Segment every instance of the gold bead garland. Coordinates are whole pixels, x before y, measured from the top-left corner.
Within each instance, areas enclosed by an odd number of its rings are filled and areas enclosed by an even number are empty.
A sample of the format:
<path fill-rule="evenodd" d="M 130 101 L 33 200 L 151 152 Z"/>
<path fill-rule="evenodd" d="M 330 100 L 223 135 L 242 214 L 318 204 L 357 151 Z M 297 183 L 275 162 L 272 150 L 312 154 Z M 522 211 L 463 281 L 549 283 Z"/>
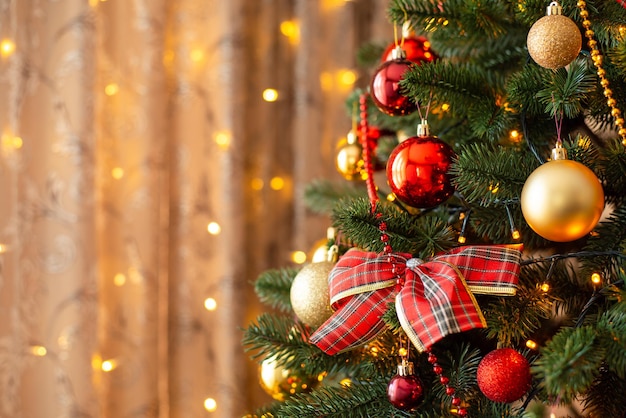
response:
<path fill-rule="evenodd" d="M 588 19 L 589 13 L 586 8 L 586 2 L 583 0 L 578 0 L 577 5 L 580 11 L 580 16 L 582 19 L 582 25 L 585 30 L 585 35 L 588 40 L 587 44 L 591 51 L 591 57 L 595 67 L 597 68 L 597 74 L 600 79 L 600 83 L 604 90 L 603 93 L 607 100 L 607 104 L 611 111 L 611 115 L 615 118 L 614 123 L 618 128 L 618 133 L 622 139 L 622 144 L 626 146 L 626 134 L 625 121 L 620 110 L 617 106 L 617 101 L 612 97 L 613 93 L 609 85 L 609 81 L 606 77 L 606 71 L 602 68 L 603 60 L 602 54 L 598 48 L 597 42 L 594 38 L 595 33 L 591 28 L 591 21 Z"/>

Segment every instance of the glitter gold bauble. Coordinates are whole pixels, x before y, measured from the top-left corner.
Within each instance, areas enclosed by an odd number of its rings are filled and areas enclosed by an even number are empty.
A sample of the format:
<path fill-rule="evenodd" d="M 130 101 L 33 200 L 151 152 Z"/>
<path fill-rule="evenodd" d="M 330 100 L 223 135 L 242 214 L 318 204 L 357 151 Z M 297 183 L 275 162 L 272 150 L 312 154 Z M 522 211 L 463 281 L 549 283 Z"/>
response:
<path fill-rule="evenodd" d="M 531 228 L 539 235 L 551 241 L 562 242 L 574 241 L 584 236 L 592 230 L 598 222 L 604 207 L 604 195 L 602 187 L 598 179 L 592 171 L 584 165 L 574 161 L 564 159 L 550 161 L 537 168 L 526 180 L 521 195 L 521 206 L 524 218 Z"/>
<path fill-rule="evenodd" d="M 315 330 L 321 325 L 332 315 L 333 311 L 330 305 L 330 297 L 328 279 L 329 274 L 335 263 L 328 261 L 309 264 L 303 267 L 294 278 L 290 291 L 290 298 L 293 309 L 296 315 L 300 320 Z"/>
<path fill-rule="evenodd" d="M 291 395 L 298 393 L 302 393 L 310 391 L 316 382 L 316 379 L 308 376 L 303 373 L 293 372 L 276 362 L 275 357 L 269 357 L 262 362 L 259 369 L 259 382 L 261 387 L 273 398 L 281 402 Z"/>
<path fill-rule="evenodd" d="M 545 68 L 552 69 L 556 69 L 564 67 L 572 62 L 578 55 L 582 46 L 582 36 L 578 27 L 570 18 L 559 14 L 554 14 L 545 16 L 538 20 L 531 28 L 527 37 L 527 43 L 528 51 L 533 60 L 539 65 Z"/>

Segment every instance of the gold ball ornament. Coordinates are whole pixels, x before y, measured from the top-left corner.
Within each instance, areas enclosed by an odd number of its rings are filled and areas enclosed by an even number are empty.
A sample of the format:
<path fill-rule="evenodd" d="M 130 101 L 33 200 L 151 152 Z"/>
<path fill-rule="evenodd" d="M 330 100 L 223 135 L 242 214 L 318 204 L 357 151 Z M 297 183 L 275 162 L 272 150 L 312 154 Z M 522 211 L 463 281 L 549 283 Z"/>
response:
<path fill-rule="evenodd" d="M 584 236 L 592 230 L 600 219 L 604 206 L 604 192 L 598 179 L 592 171 L 584 165 L 575 161 L 563 159 L 548 161 L 532 172 L 526 181 L 522 190 L 521 199 L 521 205 L 523 216 L 531 228 L 539 235 L 551 241 L 560 242 L 567 242 L 576 240 Z"/>
<path fill-rule="evenodd" d="M 572 62 L 578 55 L 582 46 L 582 36 L 580 31 L 576 24 L 569 18 L 559 13 L 560 14 L 549 14 L 539 19 L 531 28 L 527 36 L 527 43 L 528 51 L 533 60 L 539 65 L 545 68 L 552 69 L 556 69 L 564 67 Z M 547 13 L 550 13 L 550 6 Z"/>
<path fill-rule="evenodd" d="M 290 298 L 293 310 L 298 318 L 313 329 L 317 329 L 321 325 L 332 315 L 333 311 L 330 305 L 330 297 L 328 279 L 329 274 L 336 263 L 328 261 L 309 264 L 303 267 L 294 278 L 290 291 Z"/>
<path fill-rule="evenodd" d="M 337 146 L 336 167 L 339 173 L 347 180 L 357 180 L 362 178 L 362 174 L 364 167 L 364 162 L 362 154 L 362 146 L 358 143 L 357 138 L 352 130 L 345 139 L 340 140 Z"/>
<path fill-rule="evenodd" d="M 295 372 L 295 373 L 276 362 L 275 357 L 269 357 L 262 362 L 259 368 L 259 382 L 261 387 L 273 398 L 281 402 L 293 394 L 307 392 L 311 390 L 315 384 L 317 380 L 302 373 Z"/>

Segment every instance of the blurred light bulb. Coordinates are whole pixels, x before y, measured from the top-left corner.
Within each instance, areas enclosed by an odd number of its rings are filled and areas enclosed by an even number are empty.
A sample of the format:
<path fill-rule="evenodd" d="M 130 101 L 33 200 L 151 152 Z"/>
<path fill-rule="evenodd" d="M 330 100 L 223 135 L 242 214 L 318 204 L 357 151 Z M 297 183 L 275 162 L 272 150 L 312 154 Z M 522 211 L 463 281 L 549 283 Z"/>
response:
<path fill-rule="evenodd" d="M 3 57 L 7 57 L 11 55 L 15 52 L 16 46 L 14 42 L 10 39 L 4 38 L 0 43 L 0 53 Z"/>
<path fill-rule="evenodd" d="M 105 86 L 105 94 L 108 96 L 112 96 L 118 93 L 119 91 L 119 87 L 117 83 L 110 83 Z"/>
<path fill-rule="evenodd" d="M 297 264 L 302 264 L 306 261 L 307 257 L 305 252 L 303 251 L 294 251 L 291 256 L 292 261 Z"/>
<path fill-rule="evenodd" d="M 264 90 L 262 95 L 264 100 L 267 102 L 273 102 L 277 101 L 278 97 L 278 91 L 272 88 L 268 88 Z"/>
<path fill-rule="evenodd" d="M 119 180 L 123 178 L 124 176 L 124 169 L 120 167 L 115 167 L 111 170 L 111 174 L 114 179 Z"/>
<path fill-rule="evenodd" d="M 41 357 L 45 356 L 47 354 L 47 350 L 44 346 L 38 345 L 35 345 L 31 346 L 31 353 L 36 356 Z"/>
<path fill-rule="evenodd" d="M 217 303 L 215 299 L 210 297 L 205 299 L 204 304 L 205 309 L 206 309 L 209 311 L 215 311 L 217 308 Z"/>
<path fill-rule="evenodd" d="M 207 231 L 212 235 L 219 235 L 221 232 L 221 226 L 216 222 L 210 222 L 207 226 Z"/>
<path fill-rule="evenodd" d="M 270 187 L 274 190 L 278 191 L 284 188 L 285 182 L 283 178 L 281 177 L 275 176 L 277 177 L 273 177 L 270 181 Z"/>
<path fill-rule="evenodd" d="M 216 411 L 217 407 L 217 403 L 215 399 L 211 398 L 208 398 L 204 400 L 204 407 L 207 411 L 212 412 Z"/>

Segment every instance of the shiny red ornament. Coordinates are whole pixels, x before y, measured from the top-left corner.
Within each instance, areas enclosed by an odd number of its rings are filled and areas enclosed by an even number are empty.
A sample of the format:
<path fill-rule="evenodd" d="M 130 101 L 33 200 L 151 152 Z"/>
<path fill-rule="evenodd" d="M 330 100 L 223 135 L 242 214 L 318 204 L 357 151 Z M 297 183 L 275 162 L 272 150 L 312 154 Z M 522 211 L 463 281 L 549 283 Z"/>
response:
<path fill-rule="evenodd" d="M 375 72 L 370 85 L 370 94 L 374 103 L 382 112 L 392 116 L 400 116 L 407 115 L 415 111 L 417 107 L 413 101 L 401 93 L 400 82 L 405 74 L 413 63 L 403 58 L 399 58 L 384 62 Z"/>
<path fill-rule="evenodd" d="M 389 383 L 387 391 L 388 398 L 391 404 L 395 407 L 402 410 L 410 410 L 416 408 L 422 401 L 424 397 L 424 391 L 423 384 L 420 378 L 414 374 L 413 363 L 403 361 L 402 365 L 398 365 L 398 374 L 393 377 Z"/>
<path fill-rule="evenodd" d="M 412 137 L 403 141 L 394 149 L 389 158 L 386 171 L 388 183 L 392 191 L 400 201 L 410 206 L 418 208 L 428 208 L 436 206 L 447 200 L 455 191 L 448 170 L 456 154 L 449 145 L 434 136 L 426 135 Z"/>
<path fill-rule="evenodd" d="M 518 400 L 530 389 L 531 381 L 530 365 L 524 356 L 512 348 L 501 348 L 493 351 L 487 354 L 481 361 L 477 370 L 477 379 L 478 385 L 482 393 L 489 399 L 495 402 L 500 402 L 509 403 Z"/>
<path fill-rule="evenodd" d="M 407 37 L 400 44 L 406 55 L 406 60 L 419 64 L 422 62 L 429 62 L 433 61 L 438 57 L 430 50 L 430 42 L 424 37 Z M 391 43 L 385 50 L 382 56 L 382 61 L 384 62 L 393 59 L 393 52 L 396 47 L 396 43 Z"/>

